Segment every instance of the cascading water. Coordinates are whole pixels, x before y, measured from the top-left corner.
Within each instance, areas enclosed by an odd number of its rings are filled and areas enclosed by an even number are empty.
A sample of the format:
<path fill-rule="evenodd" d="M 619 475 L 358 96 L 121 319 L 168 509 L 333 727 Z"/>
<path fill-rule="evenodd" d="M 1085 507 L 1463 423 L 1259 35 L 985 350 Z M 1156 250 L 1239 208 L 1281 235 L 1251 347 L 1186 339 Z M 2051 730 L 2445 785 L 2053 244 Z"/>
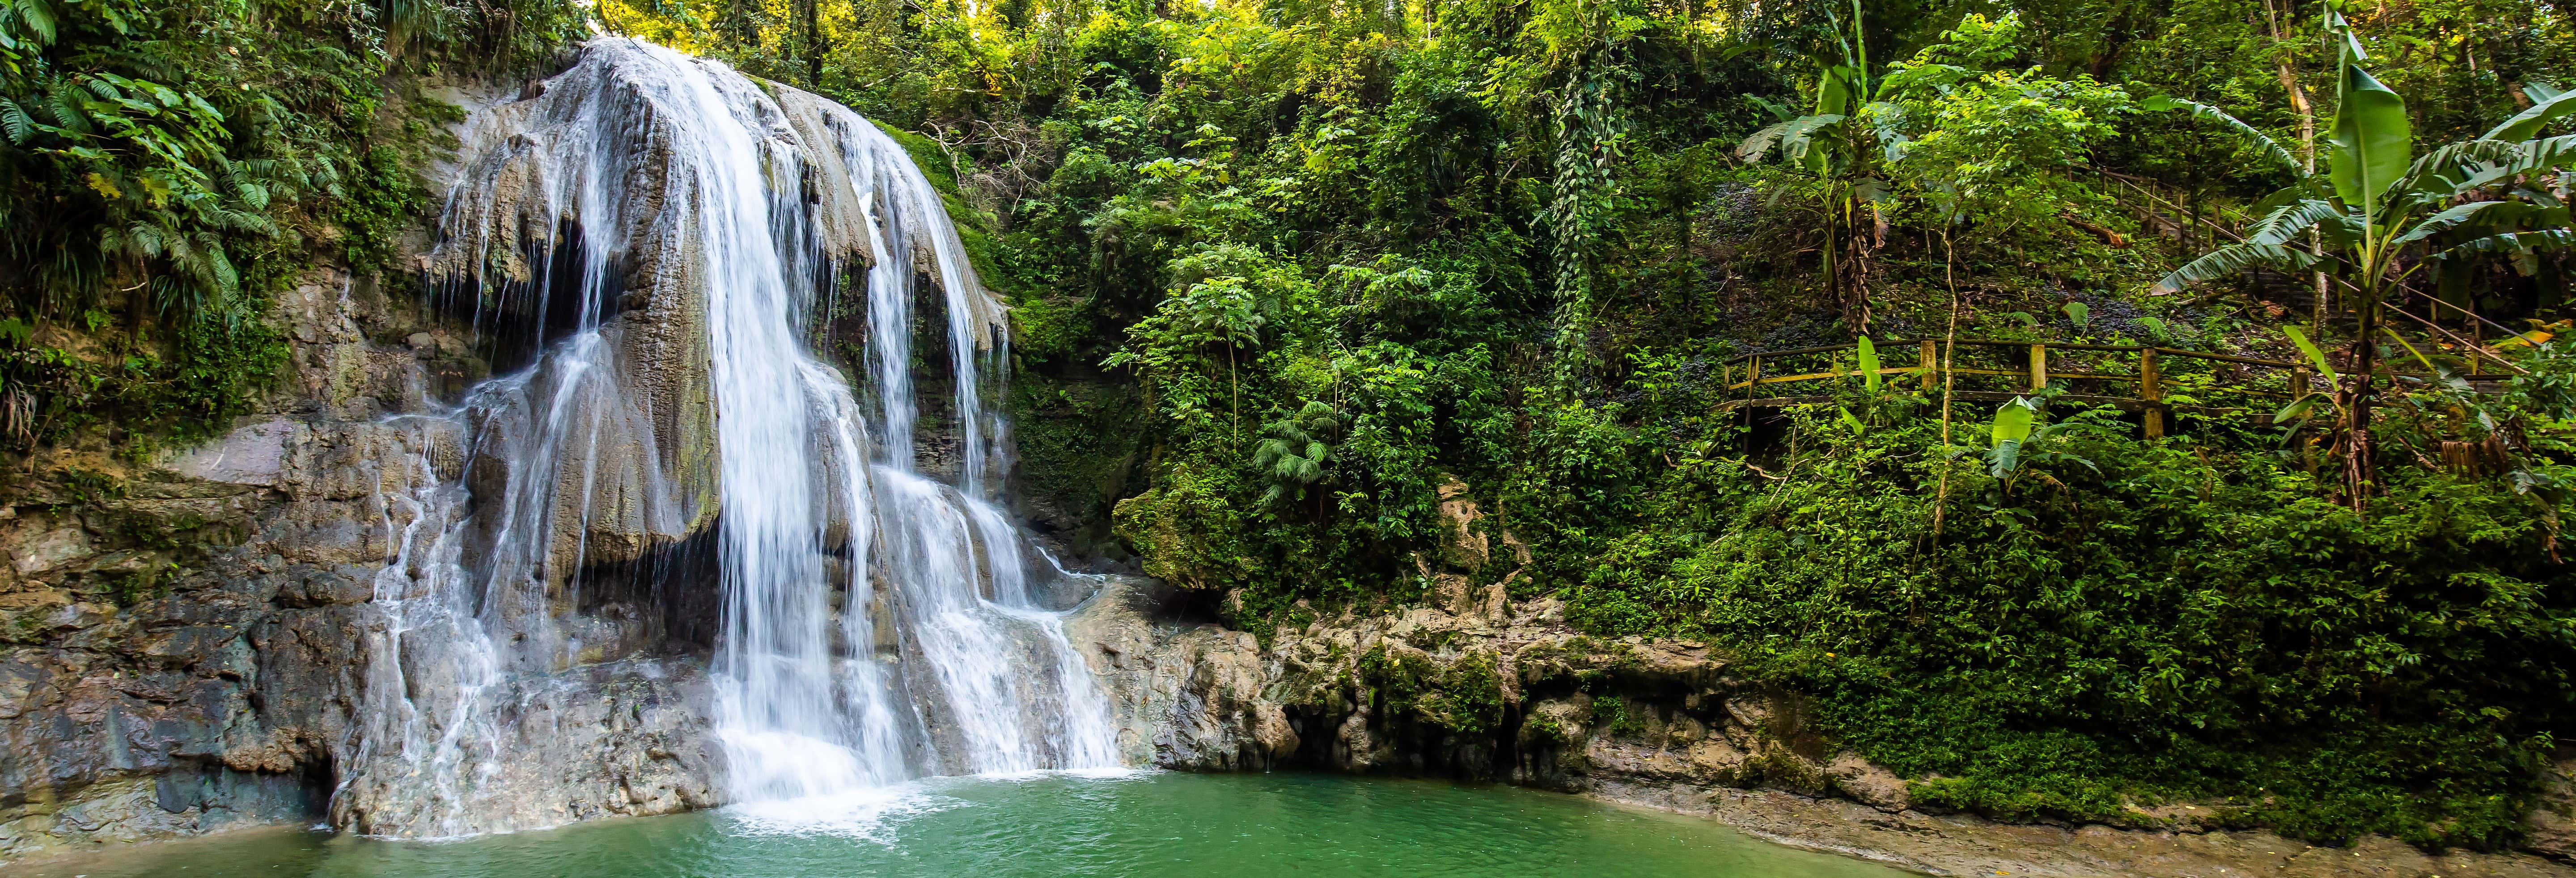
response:
<path fill-rule="evenodd" d="M 990 476 L 1006 457 L 1006 422 L 985 403 L 1007 357 L 999 306 L 980 285 L 935 191 L 896 141 L 846 108 L 647 43 L 603 37 L 568 72 L 475 115 L 429 269 L 450 295 L 468 293 L 489 335 L 536 346 L 530 366 L 478 386 L 450 417 L 414 417 L 422 450 L 402 459 L 425 473 L 386 505 L 397 552 L 378 579 L 370 677 L 333 813 L 346 827 L 368 833 L 438 837 L 577 820 L 605 788 L 624 795 L 633 760 L 596 756 L 610 778 L 565 777 L 582 768 L 527 764 L 529 743 L 561 739 L 589 689 L 646 680 L 651 702 L 706 649 L 705 724 L 722 753 L 724 801 L 777 802 L 869 790 L 926 775 L 1118 767 L 1107 703 L 1051 610 L 1034 598 L 1031 545 L 996 505 Z M 913 334 L 918 278 L 942 293 L 956 458 L 954 483 L 933 479 L 917 466 Z M 807 342 L 818 298 L 835 293 L 842 267 L 865 263 L 867 406 Z"/>

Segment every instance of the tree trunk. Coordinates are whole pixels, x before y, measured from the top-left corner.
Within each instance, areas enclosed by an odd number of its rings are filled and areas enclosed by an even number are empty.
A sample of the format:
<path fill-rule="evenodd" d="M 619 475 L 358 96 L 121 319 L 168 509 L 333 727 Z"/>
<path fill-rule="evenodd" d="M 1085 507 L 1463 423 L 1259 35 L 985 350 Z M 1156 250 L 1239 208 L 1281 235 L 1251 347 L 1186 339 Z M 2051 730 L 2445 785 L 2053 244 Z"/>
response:
<path fill-rule="evenodd" d="M 2373 377 L 2375 370 L 2376 347 L 2371 334 L 2376 330 L 2377 302 L 2366 302 L 2359 310 L 2356 322 L 2356 336 L 2350 348 L 2354 384 L 2349 394 L 2346 425 L 2345 493 L 2348 505 L 2356 512 L 2365 511 L 2369 489 L 2376 483 L 2373 442 L 2369 431 L 2374 396 Z"/>
<path fill-rule="evenodd" d="M 820 31 L 819 0 L 802 0 L 801 7 L 803 29 L 805 33 L 804 49 L 807 77 L 806 88 L 818 90 L 822 89 L 821 78 L 823 70 L 825 49 Z"/>

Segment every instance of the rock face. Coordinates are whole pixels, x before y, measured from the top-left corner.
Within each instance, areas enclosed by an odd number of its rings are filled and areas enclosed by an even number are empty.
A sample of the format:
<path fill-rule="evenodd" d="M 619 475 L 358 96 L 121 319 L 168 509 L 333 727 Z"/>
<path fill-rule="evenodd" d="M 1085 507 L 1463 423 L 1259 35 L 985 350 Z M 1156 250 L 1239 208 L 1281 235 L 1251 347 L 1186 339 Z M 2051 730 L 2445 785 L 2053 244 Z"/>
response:
<path fill-rule="evenodd" d="M 2576 754 L 2563 749 L 2546 771 L 2540 807 L 2532 815 L 2530 836 L 2526 844 L 2527 849 L 2563 861 L 2576 862 Z"/>
<path fill-rule="evenodd" d="M 1811 794 L 1840 795 L 1893 811 L 1906 808 L 1904 782 L 1849 753 L 1824 753 L 1793 700 L 1730 676 L 1724 661 L 1693 644 L 1648 640 L 1603 641 L 1564 626 L 1555 602 L 1538 600 L 1509 613 L 1502 601 L 1461 596 L 1454 609 L 1420 607 L 1380 618 L 1348 616 L 1275 632 L 1265 649 L 1248 633 L 1180 622 L 1164 611 L 1172 596 L 1152 579 L 1116 579 L 1067 626 L 1120 708 L 1130 755 L 1173 768 L 1256 769 L 1293 766 L 1336 770 L 1443 774 L 1582 791 L 1598 777 L 1743 787 L 1782 786 Z"/>
<path fill-rule="evenodd" d="M 1785 789 L 1808 795 L 1839 796 L 1893 813 L 1909 806 L 1905 781 L 1851 753 L 1829 752 L 1808 725 L 1799 700 L 1732 676 L 1724 659 L 1695 644 L 1657 640 L 1599 640 L 1573 631 L 1552 599 L 1513 605 L 1506 592 L 1529 555 L 1509 533 L 1484 533 L 1476 524 L 1483 517 L 1464 485 L 1451 480 L 1440 489 L 1443 524 L 1436 556 L 1419 559 L 1431 604 L 1373 618 L 1346 614 L 1277 630 L 1264 647 L 1250 634 L 1182 620 L 1177 594 L 1151 579 L 1116 578 L 1067 625 L 1116 703 L 1130 759 L 1190 769 L 1264 769 L 1276 766 L 1447 775 L 1583 792 L 1607 782 Z"/>
<path fill-rule="evenodd" d="M 502 776 L 482 781 L 492 787 L 537 793 L 475 803 L 471 819 L 527 827 L 550 827 L 604 817 L 674 813 L 721 804 L 715 779 L 722 766 L 704 709 L 711 699 L 704 671 L 693 662 L 641 659 L 577 667 L 564 673 L 510 681 L 511 691 L 497 700 L 509 707 L 489 718 L 514 757 L 495 766 Z M 465 818 L 468 790 L 454 789 L 455 779 L 434 776 L 395 778 L 353 777 L 352 783 L 384 783 L 389 788 L 344 796 L 336 802 L 331 821 L 348 832 L 389 835 Z M 373 746 L 400 746 L 400 740 L 377 740 Z"/>
<path fill-rule="evenodd" d="M 369 675 L 393 663 L 378 660 L 389 619 L 377 593 L 388 564 L 417 536 L 422 491 L 457 478 L 468 462 L 468 436 L 433 401 L 487 374 L 466 328 L 405 296 L 325 268 L 276 301 L 273 316 L 290 339 L 289 369 L 262 410 L 212 442 L 141 463 L 108 454 L 99 440 L 43 451 L 0 488 L 0 780 L 0 860 L 242 826 L 326 819 L 344 767 L 364 757 Z M 662 813 L 712 805 L 716 761 L 707 751 L 703 662 L 675 657 L 591 663 L 514 682 L 513 713 L 492 719 L 522 755 L 513 784 L 556 792 L 522 803 L 522 825 L 553 825 L 600 815 Z M 370 805 L 342 816 L 361 831 L 394 818 Z M 636 608 L 593 601 L 588 610 L 614 617 Z M 408 789 L 386 800 L 436 801 Z"/>
<path fill-rule="evenodd" d="M 290 369 L 260 413 L 205 446 L 144 463 L 109 455 L 100 439 L 42 451 L 0 485 L 0 547 L 9 561 L 0 573 L 0 856 L 12 859 L 53 849 L 317 817 L 331 793 L 332 769 L 354 729 L 353 700 L 364 673 L 373 581 L 393 550 L 387 501 L 458 464 L 458 437 L 408 426 L 399 413 L 424 409 L 432 393 L 482 373 L 455 331 L 384 295 L 374 285 L 325 268 L 276 301 L 274 316 L 290 339 Z"/>
<path fill-rule="evenodd" d="M 1172 594 L 1161 582 L 1140 577 L 1115 577 L 1066 621 L 1066 638 L 1083 648 L 1096 678 L 1111 699 L 1123 758 L 1129 764 L 1200 770 L 1262 770 L 1289 762 L 1302 742 L 1277 700 L 1266 695 L 1269 678 L 1252 635 L 1211 626 L 1181 624 L 1161 611 Z"/>

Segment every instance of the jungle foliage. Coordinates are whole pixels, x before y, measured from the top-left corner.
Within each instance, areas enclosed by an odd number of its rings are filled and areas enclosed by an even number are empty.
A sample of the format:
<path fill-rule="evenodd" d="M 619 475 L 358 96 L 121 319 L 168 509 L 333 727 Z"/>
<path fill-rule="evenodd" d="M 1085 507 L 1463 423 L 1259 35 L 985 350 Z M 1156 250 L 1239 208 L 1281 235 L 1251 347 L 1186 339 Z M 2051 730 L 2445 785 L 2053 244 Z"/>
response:
<path fill-rule="evenodd" d="M 225 426 L 283 361 L 284 345 L 267 321 L 267 300 L 320 259 L 331 258 L 363 273 L 384 269 L 396 233 L 416 223 L 423 199 L 408 159 L 429 141 L 434 104 L 407 92 L 421 74 L 523 67 L 583 32 L 584 15 L 565 0 L 523 0 L 465 5 L 415 0 L 292 2 L 281 0 L 8 0 L 0 6 L 0 220 L 8 231 L 0 259 L 0 442 L 19 451 L 95 426 L 126 437 L 192 436 Z"/>
<path fill-rule="evenodd" d="M 2401 0 L 2340 8 L 2306 0 L 1459 0 L 1204 0 L 599 0 L 598 22 L 834 97 L 896 129 L 952 190 L 990 282 L 1013 300 L 1023 478 L 1094 548 L 1121 547 L 1258 634 L 1330 611 L 1414 602 L 1442 575 L 1553 600 L 1590 632 L 1705 639 L 1762 680 L 1805 694 L 1838 741 L 1915 779 L 1920 801 L 2014 818 L 2098 819 L 2173 800 L 2313 840 L 2384 831 L 2427 845 L 2510 845 L 2576 712 L 2576 599 L 2559 544 L 2576 410 L 2576 351 L 2560 340 L 2570 257 L 2545 235 L 2428 262 L 2426 238 L 2378 247 L 2437 216 L 2564 222 L 2564 165 L 2484 145 L 2444 151 L 2451 168 L 2522 161 L 2479 185 L 2410 189 L 2407 217 L 2381 217 L 2380 188 L 2344 190 L 2347 163 L 2380 175 L 2392 124 L 2418 144 L 2475 143 L 2576 83 L 2576 25 L 2556 0 Z M 6 269 L 19 318 L 227 333 L 321 231 L 399 212 L 393 183 L 370 183 L 380 76 L 397 64 L 497 62 L 577 27 L 555 6 L 460 6 L 5 0 L 11 229 L 45 229 Z M 2012 404 L 1967 403 L 1912 379 L 1835 381 L 1775 418 L 1727 409 L 1730 355 L 1847 341 L 1945 336 L 2151 344 L 2298 360 L 2380 382 L 2367 442 L 2331 442 L 2224 370 L 2173 375 L 2173 401 L 2217 409 L 2154 441 L 2068 380 Z M 1478 499 L 1494 560 L 1467 566 L 1441 551 L 1443 490 Z M 1485 721 L 1493 706 L 1417 684 L 1386 694 Z M 2374 314 L 2444 299 L 2443 335 Z M 121 318 L 94 306 L 111 290 L 149 290 Z M 2357 485 L 2333 475 L 2355 447 L 2375 466 Z M 2372 404 L 2334 382 L 2310 410 Z M 2565 137 L 2568 121 L 2545 117 L 2513 142 Z M 2252 240 L 2269 260 L 2201 257 Z"/>

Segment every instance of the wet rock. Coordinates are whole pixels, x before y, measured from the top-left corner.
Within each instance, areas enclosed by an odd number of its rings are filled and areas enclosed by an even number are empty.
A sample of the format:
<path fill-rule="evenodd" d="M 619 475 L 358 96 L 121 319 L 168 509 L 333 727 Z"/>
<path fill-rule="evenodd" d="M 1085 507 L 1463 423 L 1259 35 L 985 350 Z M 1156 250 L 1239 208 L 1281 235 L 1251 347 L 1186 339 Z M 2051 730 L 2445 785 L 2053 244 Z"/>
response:
<path fill-rule="evenodd" d="M 1261 770 L 1280 763 L 1297 751 L 1302 740 L 1277 701 L 1263 694 L 1268 682 L 1252 636 L 1207 625 L 1181 625 L 1158 615 L 1168 593 L 1160 582 L 1136 577 L 1114 577 L 1096 596 L 1066 619 L 1066 637 L 1081 649 L 1112 703 L 1122 754 L 1129 763 L 1202 770 Z"/>
<path fill-rule="evenodd" d="M 1869 762 L 1853 753 L 1843 751 L 1824 767 L 1832 782 L 1835 790 L 1854 801 L 1891 813 L 1903 812 L 1910 806 L 1910 795 L 1905 780 L 1884 768 Z"/>
<path fill-rule="evenodd" d="M 284 470 L 286 442 L 294 433 L 294 423 L 279 417 L 243 426 L 204 446 L 182 455 L 171 467 L 178 475 L 207 481 L 246 485 L 277 486 Z"/>
<path fill-rule="evenodd" d="M 692 662 L 636 661 L 587 666 L 567 673 L 512 681 L 508 690 L 488 695 L 495 708 L 485 732 L 514 757 L 494 765 L 495 775 L 460 779 L 365 776 L 335 800 L 332 822 L 354 832 L 417 835 L 428 829 L 458 834 L 553 826 L 605 817 L 665 814 L 719 805 L 722 762 L 705 708 L 714 701 L 702 666 Z"/>
<path fill-rule="evenodd" d="M 2545 769 L 2544 786 L 2539 806 L 2531 816 L 2526 849 L 2558 860 L 2576 862 L 2576 755 L 2564 751 Z"/>
<path fill-rule="evenodd" d="M 21 576 L 46 572 L 92 553 L 92 544 L 84 528 L 74 522 L 68 522 L 34 535 L 17 544 L 9 553 L 13 567 Z"/>
<path fill-rule="evenodd" d="M 378 420 L 381 414 L 426 403 L 426 375 L 439 364 L 372 340 L 445 330 L 416 323 L 422 316 L 391 307 L 372 284 L 324 266 L 275 300 L 272 316 L 290 339 L 289 371 L 262 409 L 213 441 L 141 463 L 81 450 L 79 442 L 40 453 L 0 501 L 0 549 L 10 561 L 0 572 L 0 668 L 0 859 L 257 824 L 317 820 L 352 738 L 352 701 L 363 687 L 372 584 L 405 517 L 404 497 L 462 471 L 462 435 L 418 419 Z"/>

